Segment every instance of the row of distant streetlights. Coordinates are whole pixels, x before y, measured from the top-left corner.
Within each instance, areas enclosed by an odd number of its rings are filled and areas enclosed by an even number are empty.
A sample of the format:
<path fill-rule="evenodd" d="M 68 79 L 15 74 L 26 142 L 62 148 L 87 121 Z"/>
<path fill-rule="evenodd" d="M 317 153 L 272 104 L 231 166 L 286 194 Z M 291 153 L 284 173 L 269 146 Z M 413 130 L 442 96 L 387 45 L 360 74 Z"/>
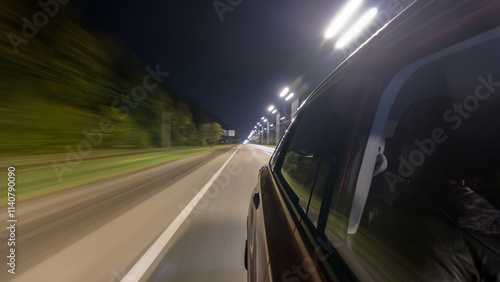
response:
<path fill-rule="evenodd" d="M 346 30 L 336 40 L 337 35 L 341 32 L 342 29 L 354 15 L 361 5 L 362 0 L 350 0 L 341 10 L 327 29 L 324 35 L 324 39 L 331 40 L 336 39 L 335 47 L 336 48 L 342 48 L 346 46 L 368 26 L 375 17 L 378 11 L 377 8 L 372 8 L 365 12 L 351 27 Z M 270 125 L 268 118 L 262 117 L 261 119 L 250 133 L 245 143 L 248 143 L 252 138 L 258 134 L 260 134 L 262 144 L 265 129 L 267 132 L 267 144 L 269 144 L 269 128 L 273 126 L 273 124 Z M 268 111 L 272 114 L 276 114 L 276 144 L 280 137 L 280 123 L 282 119 L 278 110 L 274 105 L 268 106 Z M 290 88 L 286 87 L 280 92 L 279 97 L 288 101 L 296 95 L 290 92 Z M 298 99 L 295 99 L 291 107 L 291 120 L 298 108 Z M 263 128 L 264 125 L 260 122 L 267 123 L 267 128 Z"/>
<path fill-rule="evenodd" d="M 268 131 L 267 132 L 266 144 L 269 144 L 269 140 L 270 128 L 274 126 L 274 124 L 270 124 L 268 119 L 266 117 L 262 117 L 261 119 L 250 133 L 247 140 L 251 140 L 255 136 L 258 134 L 261 136 L 261 144 L 264 138 L 264 131 Z M 281 114 L 277 108 L 273 105 L 270 105 L 267 110 L 276 117 L 276 141 L 280 140 L 280 126 L 282 118 L 281 119 Z M 290 88 L 286 87 L 280 93 L 278 97 L 283 98 L 287 101 L 291 100 L 295 95 L 294 93 L 290 93 Z M 294 104 L 298 104 L 298 100 L 292 104 L 291 111 L 291 117 L 293 117 L 296 111 L 294 108 Z M 267 127 L 265 129 L 262 123 L 267 123 Z"/>

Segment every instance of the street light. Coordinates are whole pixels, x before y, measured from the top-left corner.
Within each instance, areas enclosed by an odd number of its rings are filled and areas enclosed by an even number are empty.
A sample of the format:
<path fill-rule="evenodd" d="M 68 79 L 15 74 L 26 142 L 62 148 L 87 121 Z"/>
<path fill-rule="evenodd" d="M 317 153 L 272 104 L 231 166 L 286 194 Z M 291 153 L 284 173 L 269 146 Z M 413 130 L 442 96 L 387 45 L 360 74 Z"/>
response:
<path fill-rule="evenodd" d="M 283 89 L 279 95 L 281 96 L 279 97 L 284 97 L 287 93 L 288 95 L 289 89 L 288 87 L 287 87 Z"/>
<path fill-rule="evenodd" d="M 373 19 L 376 15 L 378 11 L 377 8 L 372 8 L 367 12 L 347 31 L 345 33 L 338 41 L 335 46 L 335 48 L 341 48 L 345 46 L 357 36 Z"/>
<path fill-rule="evenodd" d="M 263 122 L 267 123 L 267 127 L 266 142 L 268 146 L 269 144 L 269 123 L 268 119 L 264 119 Z M 266 130 L 266 128 L 263 129 Z"/>
<path fill-rule="evenodd" d="M 263 124 L 262 124 L 259 122 L 258 124 L 260 127 L 261 128 L 259 134 L 260 136 L 259 140 L 260 138 L 260 144 L 263 144 L 264 132 Z"/>
<path fill-rule="evenodd" d="M 268 111 L 271 111 L 272 114 L 276 114 L 276 136 L 276 144 L 278 143 L 280 135 L 280 112 L 273 106 L 272 106 L 268 108 Z M 288 93 L 289 89 L 290 88 L 285 88 L 280 94 L 280 96 L 282 96 L 286 95 Z M 271 127 L 273 126 L 272 124 Z M 269 131 L 268 134 L 269 136 Z M 282 95 L 283 93 L 284 95 Z"/>
<path fill-rule="evenodd" d="M 295 96 L 294 93 L 287 94 L 289 93 L 289 88 L 285 88 L 280 94 L 280 97 L 283 98 L 286 96 L 285 101 L 289 101 L 291 99 Z M 291 119 L 294 116 L 298 108 L 298 104 L 299 100 L 297 99 L 295 99 L 291 104 Z"/>
<path fill-rule="evenodd" d="M 324 35 L 325 39 L 330 39 L 334 37 L 353 15 L 354 13 L 359 7 L 362 1 L 360 0 L 352 0 L 341 10 L 336 18 L 331 24 L 326 31 Z"/>

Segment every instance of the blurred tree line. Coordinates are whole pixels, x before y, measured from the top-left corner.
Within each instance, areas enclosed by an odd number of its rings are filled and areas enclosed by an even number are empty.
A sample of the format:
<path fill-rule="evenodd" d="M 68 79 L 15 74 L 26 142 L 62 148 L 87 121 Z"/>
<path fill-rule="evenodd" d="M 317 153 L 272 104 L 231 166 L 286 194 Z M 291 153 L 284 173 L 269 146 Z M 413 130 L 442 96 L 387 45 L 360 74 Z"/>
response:
<path fill-rule="evenodd" d="M 139 59 L 109 37 L 92 35 L 61 12 L 53 17 L 48 17 L 48 24 L 40 27 L 31 39 L 23 35 L 26 23 L 22 17 L 33 23 L 33 15 L 42 10 L 36 1 L 23 1 L 0 2 L 0 88 L 2 100 L 0 104 L 0 154 L 29 154 L 59 152 L 67 152 L 67 145 L 72 146 L 86 138 L 82 132 L 97 129 L 103 118 L 111 120 L 115 128 L 112 132 L 104 134 L 98 148 L 138 148 L 159 147 L 167 145 L 180 146 L 202 146 L 216 144 L 223 134 L 219 118 L 186 98 L 178 98 L 173 91 L 160 86 L 148 92 L 144 101 L 136 102 L 127 98 L 135 86 L 143 85 L 143 78 L 147 74 Z M 126 118 L 112 105 L 118 99 L 121 105 L 128 105 L 128 111 Z M 12 45 L 12 41 L 17 42 L 18 53 Z M 166 71 L 166 65 L 161 71 Z"/>

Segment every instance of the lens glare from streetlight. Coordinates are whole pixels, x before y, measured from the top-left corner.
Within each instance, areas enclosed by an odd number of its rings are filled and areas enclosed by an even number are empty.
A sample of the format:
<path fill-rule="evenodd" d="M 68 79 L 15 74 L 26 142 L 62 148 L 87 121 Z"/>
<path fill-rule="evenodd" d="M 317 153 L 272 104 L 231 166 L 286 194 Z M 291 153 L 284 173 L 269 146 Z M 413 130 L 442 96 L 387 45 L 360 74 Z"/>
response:
<path fill-rule="evenodd" d="M 294 93 L 291 93 L 285 100 L 287 101 L 291 99 L 294 95 Z"/>
<path fill-rule="evenodd" d="M 272 104 L 268 109 L 268 111 L 273 111 L 274 110 L 274 106 Z"/>
<path fill-rule="evenodd" d="M 376 15 L 378 11 L 377 8 L 372 8 L 361 17 L 354 25 L 354 26 L 347 31 L 345 33 L 338 41 L 335 46 L 335 48 L 341 48 L 345 46 L 359 34 L 373 19 Z"/>
<path fill-rule="evenodd" d="M 265 118 L 266 117 L 261 117 L 261 120 L 264 120 Z"/>
<path fill-rule="evenodd" d="M 360 5 L 362 1 L 360 0 L 352 0 L 344 7 L 338 15 L 337 17 L 328 28 L 324 35 L 325 39 L 330 39 L 334 37 L 338 32 L 347 22 L 358 8 Z"/>
<path fill-rule="evenodd" d="M 283 97 L 288 94 L 289 90 L 288 86 L 287 88 L 285 88 L 281 91 L 280 96 L 281 97 Z"/>

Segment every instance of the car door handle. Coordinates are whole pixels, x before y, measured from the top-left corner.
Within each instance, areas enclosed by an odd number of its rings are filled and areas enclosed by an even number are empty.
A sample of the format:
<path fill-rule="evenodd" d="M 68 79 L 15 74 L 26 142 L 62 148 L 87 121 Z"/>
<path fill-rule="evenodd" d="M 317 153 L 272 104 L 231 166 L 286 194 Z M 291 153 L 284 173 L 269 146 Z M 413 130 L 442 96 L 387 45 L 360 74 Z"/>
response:
<path fill-rule="evenodd" d="M 255 192 L 252 198 L 253 204 L 256 210 L 259 206 L 260 202 L 260 197 L 259 192 Z"/>

